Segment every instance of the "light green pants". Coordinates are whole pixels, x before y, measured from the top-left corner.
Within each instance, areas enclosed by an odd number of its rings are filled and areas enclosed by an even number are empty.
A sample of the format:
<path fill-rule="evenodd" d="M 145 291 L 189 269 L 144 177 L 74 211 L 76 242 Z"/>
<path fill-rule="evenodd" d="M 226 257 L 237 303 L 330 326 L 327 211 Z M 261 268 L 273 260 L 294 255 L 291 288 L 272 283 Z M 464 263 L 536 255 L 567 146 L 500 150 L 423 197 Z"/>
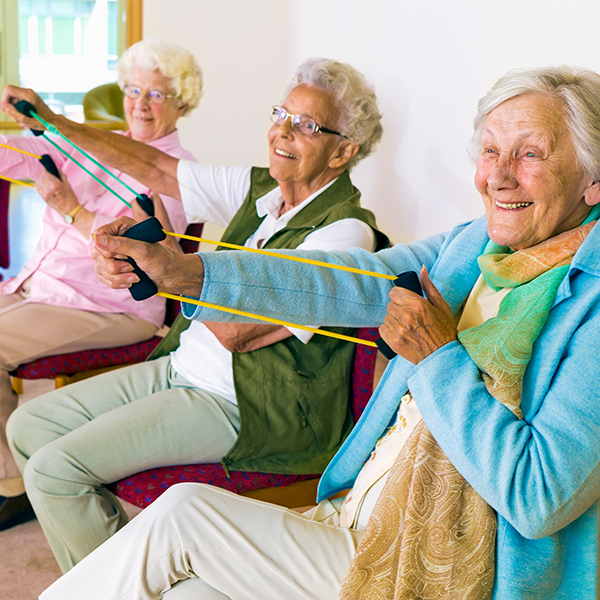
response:
<path fill-rule="evenodd" d="M 152 467 L 219 461 L 233 445 L 239 431 L 239 415 L 237 407 L 221 397 L 194 387 L 171 368 L 169 356 L 163 358 L 118 370 L 73 384 L 32 400 L 15 411 L 9 420 L 7 434 L 12 453 L 24 477 L 27 493 L 50 545 L 63 572 L 68 570 L 122 527 L 128 521 L 117 499 L 103 486 Z"/>

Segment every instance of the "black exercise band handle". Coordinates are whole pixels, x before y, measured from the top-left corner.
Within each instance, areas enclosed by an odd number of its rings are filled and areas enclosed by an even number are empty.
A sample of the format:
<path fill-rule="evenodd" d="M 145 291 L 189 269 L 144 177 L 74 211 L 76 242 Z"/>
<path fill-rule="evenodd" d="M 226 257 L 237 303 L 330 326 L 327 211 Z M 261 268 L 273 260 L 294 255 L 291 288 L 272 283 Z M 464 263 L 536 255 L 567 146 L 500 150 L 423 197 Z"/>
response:
<path fill-rule="evenodd" d="M 160 222 L 154 216 L 144 221 L 138 223 L 123 234 L 123 237 L 150 243 L 156 243 L 165 239 L 166 235 Z M 128 257 L 125 260 L 134 267 L 134 273 L 139 277 L 140 281 L 132 285 L 129 290 L 134 300 L 139 301 L 149 298 L 157 293 L 158 289 L 155 283 L 150 279 L 146 273 L 139 268 L 133 259 Z"/>
<path fill-rule="evenodd" d="M 60 180 L 60 174 L 56 165 L 54 161 L 51 156 L 47 154 L 43 154 L 39 160 L 39 161 L 49 173 Z"/>
<path fill-rule="evenodd" d="M 398 275 L 398 276 L 394 281 L 394 286 L 404 288 L 417 294 L 423 296 L 422 290 L 417 273 L 413 271 L 408 271 Z M 393 359 L 397 355 L 382 338 L 377 338 L 376 343 L 377 347 L 382 354 L 389 360 Z"/>
<path fill-rule="evenodd" d="M 137 194 L 136 199 L 141 208 L 151 217 L 155 216 L 154 204 L 151 198 L 146 194 Z"/>
<path fill-rule="evenodd" d="M 60 180 L 60 175 L 57 167 L 50 155 L 45 154 L 39 159 L 40 162 L 48 172 Z M 24 100 L 19 100 L 14 106 L 16 110 L 25 116 L 32 118 L 37 114 L 32 104 Z M 37 136 L 43 135 L 45 131 L 31 129 L 32 133 Z"/>
<path fill-rule="evenodd" d="M 30 118 L 36 118 L 33 116 L 37 114 L 37 113 L 33 105 L 27 101 L 23 100 L 19 100 L 14 106 L 17 111 L 26 116 Z M 31 132 L 36 136 L 40 136 L 44 134 L 44 131 L 42 130 L 31 129 Z"/>

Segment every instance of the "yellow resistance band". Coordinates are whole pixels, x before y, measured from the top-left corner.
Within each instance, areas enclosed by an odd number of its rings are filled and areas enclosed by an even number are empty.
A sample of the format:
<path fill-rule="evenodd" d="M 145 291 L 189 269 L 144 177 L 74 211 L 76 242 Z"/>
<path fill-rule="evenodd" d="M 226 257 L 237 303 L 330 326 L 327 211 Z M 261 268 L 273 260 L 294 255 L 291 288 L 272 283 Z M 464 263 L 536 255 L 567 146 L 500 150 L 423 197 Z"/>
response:
<path fill-rule="evenodd" d="M 1 179 L 14 183 L 28 187 L 33 188 L 35 188 L 35 186 L 31 184 L 18 180 L 14 179 L 1 175 L 0 174 L 0 179 Z"/>
<path fill-rule="evenodd" d="M 234 309 L 213 304 L 189 298 L 170 294 L 168 293 L 158 292 L 158 296 L 193 304 L 204 307 L 241 316 L 259 320 L 282 326 L 295 328 L 322 335 L 372 347 L 377 347 L 375 342 L 341 334 L 288 322 Z"/>
<path fill-rule="evenodd" d="M 369 271 L 341 265 L 332 264 L 296 256 L 258 249 L 222 242 L 215 241 L 183 234 L 177 234 L 163 230 L 166 235 L 201 242 L 228 248 L 236 249 L 308 264 L 391 280 L 395 280 L 398 276 Z M 160 292 L 157 295 L 190 303 L 200 306 L 234 314 L 288 327 L 292 327 L 325 336 L 377 348 L 377 344 L 373 341 L 365 340 L 328 331 L 287 322 L 230 308 Z"/>
<path fill-rule="evenodd" d="M 42 158 L 41 156 L 37 155 L 21 149 L 1 143 L 0 142 L 0 146 L 32 157 L 38 159 L 38 160 Z M 7 181 L 28 187 L 32 188 L 36 187 L 34 185 L 26 183 L 22 181 L 14 179 L 1 175 L 0 174 L 0 178 Z"/>
<path fill-rule="evenodd" d="M 39 159 L 43 158 L 40 156 L 21 149 L 8 145 L 0 143 L 0 147 L 2 147 L 21 153 L 35 158 L 39 160 Z"/>
<path fill-rule="evenodd" d="M 177 234 L 163 230 L 166 235 L 194 241 L 203 242 L 210 244 L 228 248 L 236 249 L 298 262 L 360 274 L 391 280 L 395 280 L 398 276 L 368 271 L 342 265 L 332 264 L 296 256 L 258 249 L 222 242 L 215 241 L 182 234 Z"/>

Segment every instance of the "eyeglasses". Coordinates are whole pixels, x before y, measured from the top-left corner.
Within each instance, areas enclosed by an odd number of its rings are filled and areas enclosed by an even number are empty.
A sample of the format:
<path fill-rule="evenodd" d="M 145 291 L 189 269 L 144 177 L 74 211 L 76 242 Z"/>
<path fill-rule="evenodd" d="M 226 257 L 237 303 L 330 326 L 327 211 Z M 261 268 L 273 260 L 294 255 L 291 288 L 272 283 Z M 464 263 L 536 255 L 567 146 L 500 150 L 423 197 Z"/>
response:
<path fill-rule="evenodd" d="M 124 88 L 124 92 L 127 97 L 131 99 L 137 100 L 137 99 L 145 96 L 151 104 L 161 105 L 165 103 L 167 99 L 175 97 L 175 94 L 167 94 L 159 90 L 154 90 L 144 91 L 138 86 L 126 84 Z"/>
<path fill-rule="evenodd" d="M 345 139 L 349 139 L 346 136 L 338 132 L 319 125 L 312 119 L 305 115 L 295 115 L 291 114 L 284 108 L 280 106 L 273 106 L 271 116 L 270 115 L 271 121 L 279 126 L 282 126 L 288 118 L 291 118 L 292 125 L 298 129 L 301 134 L 308 135 L 312 135 L 320 132 L 337 135 Z"/>

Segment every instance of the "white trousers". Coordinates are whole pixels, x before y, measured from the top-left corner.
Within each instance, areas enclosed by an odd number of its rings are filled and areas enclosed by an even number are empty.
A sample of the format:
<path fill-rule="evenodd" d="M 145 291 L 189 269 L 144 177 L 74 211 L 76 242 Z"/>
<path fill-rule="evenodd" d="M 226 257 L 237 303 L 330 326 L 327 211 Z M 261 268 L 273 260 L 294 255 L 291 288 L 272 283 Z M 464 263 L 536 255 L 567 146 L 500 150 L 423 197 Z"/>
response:
<path fill-rule="evenodd" d="M 40 600 L 63 600 L 73 598 L 92 600 L 143 600 L 156 599 L 175 600 L 193 599 L 198 600 L 335 600 L 362 533 L 339 526 L 339 503 L 322 502 L 317 509 L 303 515 L 275 505 L 242 497 L 212 486 L 192 483 L 181 483 L 172 487 L 122 529 L 57 581 L 40 596 Z"/>

